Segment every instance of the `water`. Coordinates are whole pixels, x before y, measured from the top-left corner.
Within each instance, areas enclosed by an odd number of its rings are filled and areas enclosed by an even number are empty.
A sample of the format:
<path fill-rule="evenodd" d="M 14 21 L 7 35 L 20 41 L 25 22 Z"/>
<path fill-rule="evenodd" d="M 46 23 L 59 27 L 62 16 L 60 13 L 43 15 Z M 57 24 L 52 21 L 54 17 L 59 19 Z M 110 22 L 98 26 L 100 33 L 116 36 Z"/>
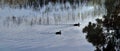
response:
<path fill-rule="evenodd" d="M 68 6 L 67 5 L 71 5 L 68 3 L 66 3 L 67 8 L 68 7 L 70 8 L 68 9 L 66 9 L 65 6 L 63 8 L 61 4 L 60 6 L 59 4 L 55 6 L 49 5 L 45 7 L 40 9 L 41 10 L 36 11 L 29 9 L 23 9 L 25 8 L 21 9 L 14 9 L 7 7 L 6 6 L 3 10 L 1 7 L 0 17 L 2 17 L 3 23 L 4 24 L 6 24 L 7 25 L 12 23 L 13 24 L 11 25 L 16 24 L 14 25 L 19 24 L 33 25 L 38 24 L 36 25 L 51 24 L 70 24 L 79 22 L 79 20 L 83 20 L 90 16 L 91 17 L 93 17 L 104 14 L 104 10 L 106 9 L 102 8 L 98 7 L 100 6 L 88 6 L 82 5 L 76 8 L 77 9 L 71 9 L 73 8 Z M 46 8 L 49 8 L 50 11 L 46 11 L 49 10 Z M 59 9 L 62 8 L 64 9 Z"/>
<path fill-rule="evenodd" d="M 18 7 L 14 8 L 7 5 L 3 7 L 0 8 L 0 50 L 3 51 L 57 51 L 55 50 L 60 51 L 92 51 L 96 48 L 91 45 L 93 44 L 88 43 L 86 39 L 85 38 L 85 34 L 82 33 L 82 30 L 86 24 L 90 21 L 95 22 L 94 19 L 99 18 L 100 18 L 105 14 L 105 10 L 104 6 L 96 5 L 88 5 L 84 4 L 76 5 L 73 8 L 69 2 L 64 3 L 66 4 L 60 4 L 60 3 L 53 5 L 50 2 L 49 4 L 42 7 L 36 8 L 38 9 L 28 8 L 20 8 Z M 80 27 L 75 27 L 71 25 L 79 22 L 81 24 Z M 55 35 L 55 32 L 59 31 L 60 30 L 62 31 L 62 35 Z"/>

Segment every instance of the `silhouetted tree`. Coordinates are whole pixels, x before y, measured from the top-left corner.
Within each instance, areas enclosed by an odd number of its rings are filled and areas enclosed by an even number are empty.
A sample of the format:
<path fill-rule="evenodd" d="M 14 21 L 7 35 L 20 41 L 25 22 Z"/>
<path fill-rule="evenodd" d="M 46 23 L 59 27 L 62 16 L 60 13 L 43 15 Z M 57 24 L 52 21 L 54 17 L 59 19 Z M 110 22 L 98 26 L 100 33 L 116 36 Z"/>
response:
<path fill-rule="evenodd" d="M 120 4 L 119 0 L 106 0 L 105 4 L 106 6 L 107 11 L 107 15 L 103 16 L 103 19 L 96 19 L 97 23 L 93 23 L 89 22 L 88 26 L 86 26 L 83 30 L 84 33 L 87 33 L 86 38 L 88 41 L 89 42 L 93 44 L 95 47 L 96 45 L 96 50 L 94 51 L 120 51 L 120 16 L 117 15 L 120 14 Z"/>

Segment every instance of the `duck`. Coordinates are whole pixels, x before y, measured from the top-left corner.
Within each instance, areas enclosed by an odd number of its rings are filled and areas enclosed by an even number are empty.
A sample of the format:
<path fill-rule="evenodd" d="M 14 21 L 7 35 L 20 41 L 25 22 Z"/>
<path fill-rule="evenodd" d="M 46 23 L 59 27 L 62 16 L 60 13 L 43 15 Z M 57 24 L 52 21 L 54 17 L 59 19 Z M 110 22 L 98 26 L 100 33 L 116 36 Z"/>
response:
<path fill-rule="evenodd" d="M 57 35 L 61 35 L 61 30 L 55 33 Z"/>
<path fill-rule="evenodd" d="M 80 26 L 80 23 L 76 23 L 78 24 L 74 24 L 73 26 Z"/>

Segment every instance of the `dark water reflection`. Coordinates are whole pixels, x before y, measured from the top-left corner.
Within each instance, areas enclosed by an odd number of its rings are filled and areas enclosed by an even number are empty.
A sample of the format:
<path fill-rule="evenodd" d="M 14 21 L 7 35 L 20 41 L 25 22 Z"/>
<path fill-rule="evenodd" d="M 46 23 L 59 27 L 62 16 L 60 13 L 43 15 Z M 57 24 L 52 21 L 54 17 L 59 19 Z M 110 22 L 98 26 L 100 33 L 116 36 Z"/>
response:
<path fill-rule="evenodd" d="M 83 30 L 84 33 L 87 33 L 86 38 L 88 41 L 89 42 L 93 44 L 96 48 L 95 51 L 120 51 L 120 15 L 119 17 L 120 9 L 120 4 L 118 1 L 118 5 L 117 3 L 113 8 L 110 8 L 114 5 L 107 5 L 111 3 L 110 2 L 112 3 L 112 1 L 110 1 L 108 2 L 106 2 L 105 6 L 106 4 L 107 14 L 105 17 L 104 15 L 102 19 L 96 19 L 96 22 L 98 23 L 93 23 L 89 22 L 88 26 L 86 26 Z M 115 4 L 114 1 L 113 3 Z"/>

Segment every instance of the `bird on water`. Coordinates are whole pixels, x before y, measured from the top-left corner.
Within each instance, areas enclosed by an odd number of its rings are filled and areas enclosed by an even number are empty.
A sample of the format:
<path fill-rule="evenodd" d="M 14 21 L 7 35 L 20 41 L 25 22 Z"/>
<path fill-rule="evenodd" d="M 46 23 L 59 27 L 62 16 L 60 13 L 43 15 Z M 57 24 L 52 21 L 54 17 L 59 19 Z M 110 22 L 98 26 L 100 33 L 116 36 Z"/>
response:
<path fill-rule="evenodd" d="M 57 35 L 61 35 L 61 30 L 55 33 Z"/>
<path fill-rule="evenodd" d="M 74 24 L 73 26 L 80 26 L 80 23 L 76 23 L 78 24 Z"/>

